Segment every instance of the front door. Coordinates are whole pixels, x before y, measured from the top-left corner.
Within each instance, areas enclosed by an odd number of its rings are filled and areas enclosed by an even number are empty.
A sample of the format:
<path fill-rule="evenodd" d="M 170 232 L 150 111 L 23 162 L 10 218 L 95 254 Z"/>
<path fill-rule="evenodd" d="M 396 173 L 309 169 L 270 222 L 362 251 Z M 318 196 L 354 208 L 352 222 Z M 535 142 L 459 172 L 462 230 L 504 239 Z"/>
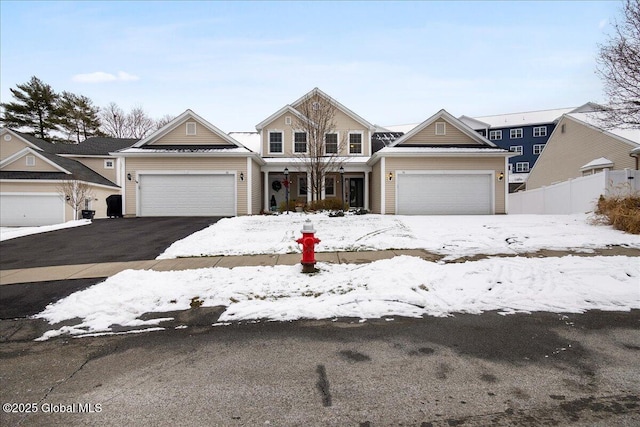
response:
<path fill-rule="evenodd" d="M 349 178 L 349 206 L 353 208 L 364 208 L 364 178 Z"/>

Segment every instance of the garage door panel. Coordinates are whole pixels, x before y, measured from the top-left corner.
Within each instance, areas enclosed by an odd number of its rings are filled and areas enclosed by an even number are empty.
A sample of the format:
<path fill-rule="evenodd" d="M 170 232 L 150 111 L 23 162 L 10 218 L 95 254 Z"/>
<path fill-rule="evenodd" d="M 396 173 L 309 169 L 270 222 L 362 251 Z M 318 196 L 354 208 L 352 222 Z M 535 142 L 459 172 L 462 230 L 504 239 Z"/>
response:
<path fill-rule="evenodd" d="M 47 195 L 40 194 L 36 195 L 22 194 L 0 194 L 0 226 L 37 226 L 59 224 L 64 222 L 64 202 L 57 193 L 45 194 Z"/>
<path fill-rule="evenodd" d="M 189 175 L 144 175 L 140 176 L 139 192 L 140 198 L 140 216 L 235 216 L 235 199 L 234 176 L 230 175 L 197 174 Z"/>
<path fill-rule="evenodd" d="M 493 210 L 493 198 L 491 190 L 492 179 L 490 174 L 471 174 L 467 173 L 451 174 L 398 174 L 397 194 L 398 214 L 414 215 L 419 214 L 491 214 Z"/>

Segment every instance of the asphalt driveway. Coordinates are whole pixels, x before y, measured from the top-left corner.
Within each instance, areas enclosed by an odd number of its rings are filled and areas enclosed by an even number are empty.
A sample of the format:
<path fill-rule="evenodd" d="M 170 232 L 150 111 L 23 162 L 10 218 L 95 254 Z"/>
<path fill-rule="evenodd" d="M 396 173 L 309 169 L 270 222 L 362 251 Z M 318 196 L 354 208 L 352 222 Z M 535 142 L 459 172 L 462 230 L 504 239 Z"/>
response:
<path fill-rule="evenodd" d="M 0 270 L 92 263 L 135 261 L 154 259 L 174 242 L 217 222 L 219 217 L 174 217 L 170 218 L 124 218 L 95 220 L 89 225 L 59 230 L 27 236 L 0 242 Z"/>

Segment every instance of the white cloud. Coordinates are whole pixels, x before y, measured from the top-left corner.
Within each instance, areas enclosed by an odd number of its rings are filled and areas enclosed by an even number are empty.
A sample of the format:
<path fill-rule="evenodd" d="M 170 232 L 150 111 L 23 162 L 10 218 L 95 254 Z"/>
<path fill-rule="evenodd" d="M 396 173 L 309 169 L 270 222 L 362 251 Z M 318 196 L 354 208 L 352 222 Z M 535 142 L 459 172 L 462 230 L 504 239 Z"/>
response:
<path fill-rule="evenodd" d="M 113 74 L 100 71 L 90 73 L 73 75 L 72 79 L 73 81 L 83 83 L 101 83 L 117 81 L 133 81 L 140 80 L 138 76 L 127 73 L 123 71 L 119 71 L 117 74 Z"/>

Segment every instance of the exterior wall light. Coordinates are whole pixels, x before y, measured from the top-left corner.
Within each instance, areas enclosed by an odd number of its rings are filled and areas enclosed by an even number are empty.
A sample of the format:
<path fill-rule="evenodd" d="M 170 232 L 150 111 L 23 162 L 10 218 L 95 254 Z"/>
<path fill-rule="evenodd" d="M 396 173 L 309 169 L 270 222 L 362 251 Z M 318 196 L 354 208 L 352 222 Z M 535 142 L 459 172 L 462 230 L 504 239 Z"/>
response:
<path fill-rule="evenodd" d="M 127 178 L 130 182 L 132 180 L 132 176 L 131 173 L 129 173 L 127 174 Z"/>
<path fill-rule="evenodd" d="M 242 171 L 240 174 L 240 180 L 243 181 L 244 181 L 244 174 Z"/>
<path fill-rule="evenodd" d="M 393 173 L 391 172 L 389 172 L 388 176 L 388 180 L 391 181 L 393 180 Z"/>
<path fill-rule="evenodd" d="M 504 173 L 502 172 L 500 172 L 497 177 L 498 181 L 503 181 L 504 177 Z"/>

